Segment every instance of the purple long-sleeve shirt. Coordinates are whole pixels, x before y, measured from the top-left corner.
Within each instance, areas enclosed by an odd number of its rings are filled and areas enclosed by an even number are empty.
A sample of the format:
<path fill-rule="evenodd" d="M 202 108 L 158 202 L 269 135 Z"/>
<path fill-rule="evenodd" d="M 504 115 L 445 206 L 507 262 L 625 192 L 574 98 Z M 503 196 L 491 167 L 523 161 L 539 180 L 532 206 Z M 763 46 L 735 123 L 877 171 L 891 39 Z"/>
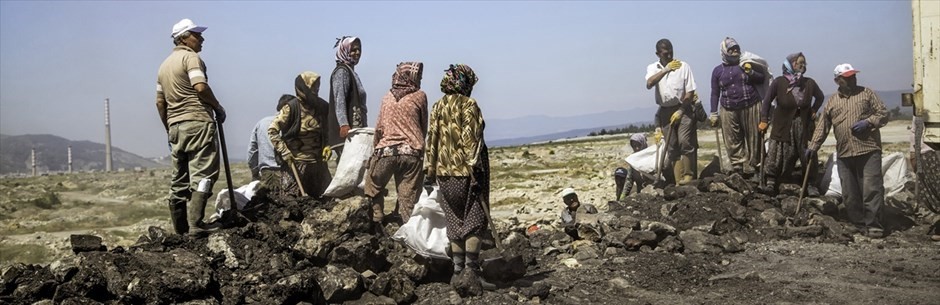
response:
<path fill-rule="evenodd" d="M 725 108 L 731 110 L 735 110 L 744 108 L 760 101 L 760 97 L 756 86 L 763 82 L 765 77 L 763 73 L 758 69 L 752 69 L 752 73 L 748 74 L 744 72 L 743 68 L 737 65 L 728 65 L 722 64 L 714 67 L 711 79 L 711 113 L 717 112 L 719 103 Z"/>

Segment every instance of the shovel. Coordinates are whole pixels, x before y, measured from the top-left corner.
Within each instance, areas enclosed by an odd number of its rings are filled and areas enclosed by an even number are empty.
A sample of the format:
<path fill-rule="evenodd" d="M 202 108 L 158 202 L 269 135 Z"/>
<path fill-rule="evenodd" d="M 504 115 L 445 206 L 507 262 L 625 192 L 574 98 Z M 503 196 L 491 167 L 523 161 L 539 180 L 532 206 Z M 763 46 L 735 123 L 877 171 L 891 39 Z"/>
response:
<path fill-rule="evenodd" d="M 807 165 L 805 171 L 804 178 L 801 187 L 800 194 L 797 207 L 794 216 L 798 215 L 799 212 L 801 208 L 802 202 L 803 197 L 806 190 L 806 187 L 810 170 L 812 166 Z"/>
<path fill-rule="evenodd" d="M 301 180 L 295 165 L 293 161 L 290 161 L 289 164 L 290 167 L 301 194 L 303 197 L 307 197 L 307 195 L 301 182 Z"/>
<path fill-rule="evenodd" d="M 765 142 L 765 132 L 761 131 L 760 133 L 759 149 L 758 151 L 760 155 L 761 159 L 757 169 L 759 171 L 758 174 L 759 184 L 761 188 L 766 187 L 766 177 L 764 169 L 766 159 Z"/>
<path fill-rule="evenodd" d="M 668 146 L 671 134 L 674 129 L 672 125 L 673 124 L 669 124 L 670 130 L 666 133 L 665 137 L 665 141 L 662 146 L 664 150 L 661 155 L 658 164 L 657 181 L 662 180 L 662 168 L 665 161 L 666 154 L 668 153 Z M 659 146 L 656 147 L 659 148 Z"/>
<path fill-rule="evenodd" d="M 720 137 L 719 128 L 714 128 L 716 140 L 717 150 L 719 161 L 719 170 L 723 172 L 725 168 L 722 151 Z"/>
<path fill-rule="evenodd" d="M 233 186 L 227 152 L 227 148 L 224 133 L 223 127 L 222 123 L 218 122 L 217 125 L 218 129 L 218 133 L 220 141 L 223 165 L 226 177 L 229 199 L 233 206 L 233 210 L 237 210 L 237 206 L 234 194 Z"/>

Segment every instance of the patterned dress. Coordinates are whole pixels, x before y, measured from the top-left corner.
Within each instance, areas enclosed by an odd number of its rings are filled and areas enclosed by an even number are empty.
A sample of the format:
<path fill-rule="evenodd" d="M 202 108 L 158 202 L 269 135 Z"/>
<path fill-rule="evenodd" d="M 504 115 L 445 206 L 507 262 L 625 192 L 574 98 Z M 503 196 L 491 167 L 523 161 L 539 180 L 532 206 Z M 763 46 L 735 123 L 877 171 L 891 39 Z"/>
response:
<path fill-rule="evenodd" d="M 483 138 L 484 120 L 475 99 L 459 94 L 447 94 L 433 106 L 430 117 L 425 159 L 425 170 L 430 177 L 437 177 L 442 204 L 447 220 L 447 235 L 452 241 L 465 239 L 468 235 L 482 236 L 487 226 L 487 213 L 489 206 L 489 167 L 488 152 Z"/>

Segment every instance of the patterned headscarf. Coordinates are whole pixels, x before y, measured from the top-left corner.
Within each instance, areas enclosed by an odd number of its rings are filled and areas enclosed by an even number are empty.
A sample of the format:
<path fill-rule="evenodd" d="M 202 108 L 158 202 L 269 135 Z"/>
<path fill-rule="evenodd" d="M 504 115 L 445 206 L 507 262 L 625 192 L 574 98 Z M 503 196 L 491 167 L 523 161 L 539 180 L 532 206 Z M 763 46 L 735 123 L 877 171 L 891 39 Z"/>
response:
<path fill-rule="evenodd" d="M 803 71 L 794 71 L 793 65 L 799 58 L 804 56 L 802 52 L 798 52 L 787 56 L 782 68 L 784 76 L 788 79 L 790 88 L 795 87 L 805 72 L 805 67 Z"/>
<path fill-rule="evenodd" d="M 357 41 L 361 42 L 358 37 L 352 36 L 342 36 L 344 37 L 338 38 L 334 46 L 337 49 L 335 58 L 337 62 L 346 64 L 350 66 L 354 66 L 358 63 L 359 59 L 355 59 L 350 56 L 350 51 L 351 53 L 353 43 Z"/>
<path fill-rule="evenodd" d="M 736 40 L 730 37 L 727 37 L 721 41 L 720 47 L 722 62 L 726 64 L 733 65 L 737 65 L 740 59 L 740 55 L 734 56 L 730 55 L 729 49 L 736 46 L 740 47 Z"/>
<path fill-rule="evenodd" d="M 449 69 L 445 70 L 445 74 L 440 84 L 442 92 L 446 94 L 460 94 L 468 97 L 471 95 L 473 87 L 478 80 L 478 78 L 470 67 L 464 64 L 458 64 L 454 65 L 450 65 Z"/>
<path fill-rule="evenodd" d="M 423 72 L 423 63 L 419 62 L 402 62 L 397 65 L 396 72 L 392 75 L 392 87 L 390 91 L 395 97 L 396 101 L 409 94 L 419 90 Z"/>
<path fill-rule="evenodd" d="M 641 133 L 635 133 L 630 137 L 631 147 L 633 142 L 637 143 L 640 149 L 640 150 L 644 149 L 648 147 L 646 134 Z"/>
<path fill-rule="evenodd" d="M 317 97 L 320 85 L 320 75 L 311 71 L 304 71 L 295 78 L 295 88 L 296 96 L 302 101 L 308 103 Z"/>

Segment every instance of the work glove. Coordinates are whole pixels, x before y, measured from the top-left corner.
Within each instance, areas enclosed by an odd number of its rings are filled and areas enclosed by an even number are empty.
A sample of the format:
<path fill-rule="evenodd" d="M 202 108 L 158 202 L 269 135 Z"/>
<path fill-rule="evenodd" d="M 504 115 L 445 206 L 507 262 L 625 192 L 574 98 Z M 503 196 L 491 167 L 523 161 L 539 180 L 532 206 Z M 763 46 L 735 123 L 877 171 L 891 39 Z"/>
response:
<path fill-rule="evenodd" d="M 326 145 L 322 150 L 322 156 L 324 161 L 328 160 L 330 159 L 332 155 L 332 151 L 330 146 Z"/>
<path fill-rule="evenodd" d="M 226 115 L 225 111 L 223 107 L 218 107 L 220 108 L 215 109 L 215 112 L 216 120 L 219 124 L 224 123 L 225 119 L 226 119 Z"/>
<path fill-rule="evenodd" d="M 871 126 L 871 123 L 867 120 L 863 119 L 853 124 L 851 128 L 853 133 L 854 134 L 855 134 L 869 130 Z"/>
<path fill-rule="evenodd" d="M 751 63 L 745 63 L 743 66 L 744 72 L 747 74 L 751 74 L 752 72 L 752 67 Z"/>
<path fill-rule="evenodd" d="M 671 115 L 670 121 L 670 125 L 674 125 L 679 122 L 683 113 L 683 112 L 681 109 L 676 111 Z"/>
<path fill-rule="evenodd" d="M 659 145 L 662 138 L 663 137 L 662 130 L 661 128 L 657 127 L 654 133 L 653 137 L 656 144 Z"/>
<path fill-rule="evenodd" d="M 761 121 L 758 126 L 758 130 L 761 132 L 765 132 L 766 131 L 768 127 L 768 124 L 769 123 Z"/>
<path fill-rule="evenodd" d="M 719 116 L 717 112 L 713 112 L 710 116 L 709 121 L 710 119 L 711 125 L 711 127 L 717 127 L 719 123 Z"/>
<path fill-rule="evenodd" d="M 673 60 L 666 65 L 666 68 L 670 71 L 674 71 L 680 68 L 682 64 L 681 61 L 677 60 Z"/>
<path fill-rule="evenodd" d="M 341 127 L 340 125 L 339 136 L 342 138 L 346 138 L 350 129 L 350 126 L 348 125 L 342 125 Z"/>

